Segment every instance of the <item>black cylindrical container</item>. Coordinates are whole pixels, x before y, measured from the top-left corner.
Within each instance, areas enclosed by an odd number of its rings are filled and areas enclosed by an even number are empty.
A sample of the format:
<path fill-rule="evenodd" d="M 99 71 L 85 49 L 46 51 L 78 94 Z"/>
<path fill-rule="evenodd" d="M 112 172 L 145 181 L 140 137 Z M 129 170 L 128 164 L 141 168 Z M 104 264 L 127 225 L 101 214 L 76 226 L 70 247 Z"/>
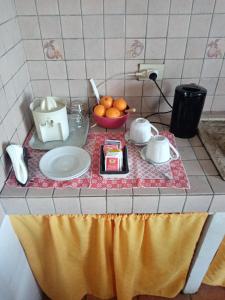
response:
<path fill-rule="evenodd" d="M 170 130 L 176 137 L 185 138 L 190 138 L 194 136 L 197 132 L 198 125 L 201 115 L 204 104 L 207 91 L 206 89 L 202 87 L 192 83 L 193 84 L 188 84 L 177 86 L 175 90 L 175 93 L 171 119 Z"/>

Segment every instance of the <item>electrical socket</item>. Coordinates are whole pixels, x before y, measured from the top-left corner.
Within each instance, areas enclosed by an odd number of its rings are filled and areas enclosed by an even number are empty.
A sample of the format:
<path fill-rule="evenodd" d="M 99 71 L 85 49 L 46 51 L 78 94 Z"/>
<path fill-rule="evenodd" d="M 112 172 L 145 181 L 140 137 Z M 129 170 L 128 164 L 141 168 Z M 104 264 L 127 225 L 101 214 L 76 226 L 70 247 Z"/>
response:
<path fill-rule="evenodd" d="M 138 80 L 149 80 L 149 75 L 154 72 L 155 73 L 157 74 L 157 80 L 161 80 L 163 77 L 164 69 L 165 65 L 163 64 L 139 64 L 138 67 L 138 71 L 139 75 L 137 77 Z"/>

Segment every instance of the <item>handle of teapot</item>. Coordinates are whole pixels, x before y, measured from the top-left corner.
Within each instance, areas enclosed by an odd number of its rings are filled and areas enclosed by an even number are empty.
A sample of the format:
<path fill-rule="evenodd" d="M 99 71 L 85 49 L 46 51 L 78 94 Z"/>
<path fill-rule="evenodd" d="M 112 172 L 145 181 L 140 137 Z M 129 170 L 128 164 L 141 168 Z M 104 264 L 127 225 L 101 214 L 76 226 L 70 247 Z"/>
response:
<path fill-rule="evenodd" d="M 158 130 L 155 126 L 150 123 L 151 128 L 155 131 L 156 134 L 154 135 L 159 135 L 159 131 Z"/>
<path fill-rule="evenodd" d="M 172 157 L 172 160 L 174 160 L 178 159 L 180 155 L 179 154 L 176 148 L 170 143 L 169 142 L 170 147 L 174 153 L 175 155 L 175 157 Z"/>

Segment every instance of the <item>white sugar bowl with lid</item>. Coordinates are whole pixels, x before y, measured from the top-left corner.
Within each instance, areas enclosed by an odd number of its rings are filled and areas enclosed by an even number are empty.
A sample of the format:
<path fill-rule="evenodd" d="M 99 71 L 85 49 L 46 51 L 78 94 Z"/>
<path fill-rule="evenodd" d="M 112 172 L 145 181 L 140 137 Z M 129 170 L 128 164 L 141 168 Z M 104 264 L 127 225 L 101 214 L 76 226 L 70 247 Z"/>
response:
<path fill-rule="evenodd" d="M 66 101 L 52 97 L 47 97 L 41 99 L 39 98 L 34 100 L 30 105 L 30 109 L 32 112 L 37 133 L 39 139 L 43 142 L 58 140 L 63 140 L 63 141 L 67 139 L 69 135 L 69 129 L 67 113 L 66 105 Z"/>

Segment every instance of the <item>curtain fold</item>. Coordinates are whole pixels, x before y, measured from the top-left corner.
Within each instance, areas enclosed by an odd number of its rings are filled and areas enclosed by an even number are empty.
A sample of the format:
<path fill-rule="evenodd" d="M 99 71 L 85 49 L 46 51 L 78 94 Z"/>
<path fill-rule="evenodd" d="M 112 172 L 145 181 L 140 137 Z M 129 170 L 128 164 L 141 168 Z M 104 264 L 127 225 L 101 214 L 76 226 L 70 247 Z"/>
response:
<path fill-rule="evenodd" d="M 211 263 L 207 272 L 204 278 L 203 282 L 206 284 L 214 286 L 220 286 L 225 287 L 225 236 L 214 258 Z"/>
<path fill-rule="evenodd" d="M 85 294 L 91 294 L 103 299 L 107 299 L 116 296 L 118 300 L 130 300 L 133 296 L 142 294 L 169 297 L 174 297 L 181 291 L 184 285 L 192 257 L 202 229 L 207 217 L 207 213 L 189 213 L 185 214 L 111 215 L 64 215 L 42 216 L 11 216 L 11 221 L 24 249 L 33 272 L 41 288 L 53 300 L 80 300 Z"/>

